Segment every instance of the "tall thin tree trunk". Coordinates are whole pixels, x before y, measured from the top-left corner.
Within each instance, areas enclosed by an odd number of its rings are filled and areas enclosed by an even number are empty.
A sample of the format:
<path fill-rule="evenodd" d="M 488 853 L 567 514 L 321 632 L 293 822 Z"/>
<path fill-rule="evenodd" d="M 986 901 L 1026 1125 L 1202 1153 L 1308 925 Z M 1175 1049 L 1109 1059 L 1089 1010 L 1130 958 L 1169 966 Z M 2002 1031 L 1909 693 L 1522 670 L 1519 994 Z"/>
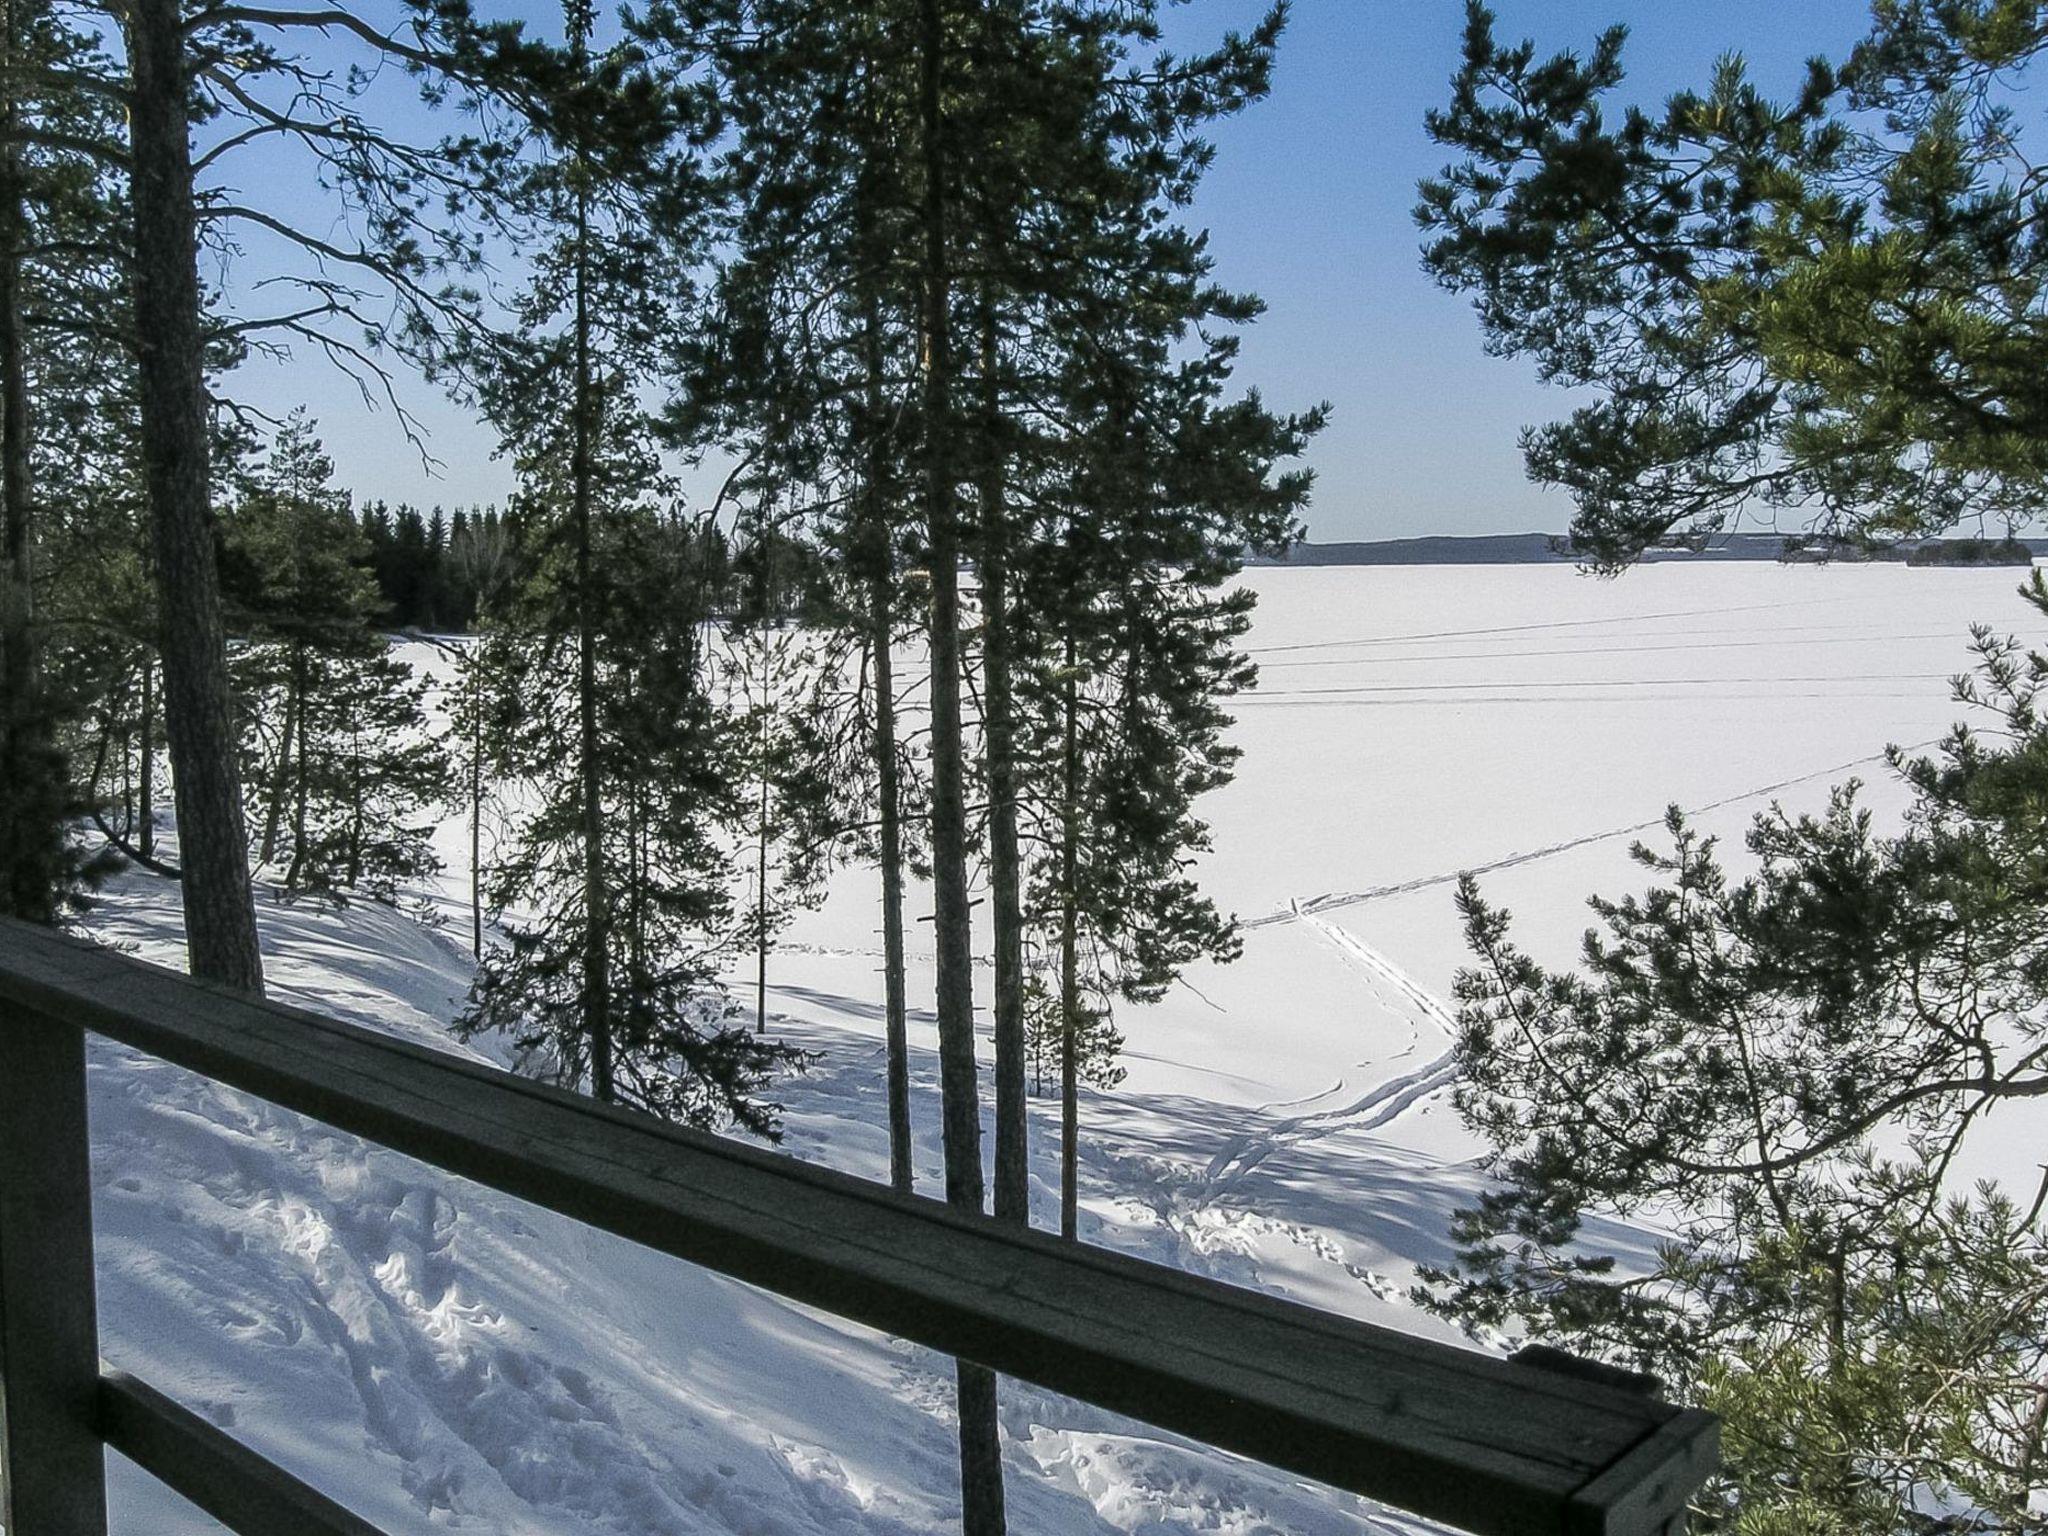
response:
<path fill-rule="evenodd" d="M 907 993 L 905 967 L 903 855 L 892 645 L 893 629 L 889 571 L 886 562 L 873 578 L 870 595 L 876 719 L 874 743 L 879 805 L 890 1170 L 892 1187 L 905 1194 L 913 1192 L 914 1177 L 907 1046 Z M 886 551 L 887 531 L 884 525 L 879 535 Z"/>
<path fill-rule="evenodd" d="M 972 989 L 972 934 L 967 871 L 959 621 L 959 546 L 953 449 L 951 295 L 947 242 L 947 175 L 942 98 L 945 29 L 940 0 L 920 0 L 919 114 L 923 144 L 922 261 L 923 447 L 930 555 L 931 830 L 935 909 L 936 983 L 947 1195 L 953 1205 L 980 1213 L 983 1193 Z M 995 1376 L 986 1368 L 962 1359 L 955 1364 L 959 1412 L 963 1530 L 966 1536 L 1000 1536 L 1004 1529 L 1003 1486 Z"/>
<path fill-rule="evenodd" d="M 364 769 L 364 753 L 359 727 L 351 732 L 350 813 L 347 864 L 347 886 L 354 889 L 361 879 L 363 859 L 363 835 L 366 819 L 363 789 Z"/>
<path fill-rule="evenodd" d="M 984 1197 L 972 990 L 972 942 L 966 847 L 959 613 L 959 543 L 952 447 L 950 307 L 939 90 L 942 31 L 939 0 L 922 0 L 926 37 L 922 93 L 925 103 L 925 275 L 922 325 L 925 483 L 930 565 L 931 818 L 936 950 L 936 997 L 940 1043 L 947 1195 L 950 1202 L 980 1212 Z"/>
<path fill-rule="evenodd" d="M 768 826 L 770 803 L 768 778 L 764 761 L 761 774 L 758 811 L 757 880 L 756 920 L 757 932 L 757 1036 L 765 1035 L 766 1013 L 766 983 L 769 947 L 767 886 L 769 845 Z"/>
<path fill-rule="evenodd" d="M 307 727 L 309 679 L 306 664 L 306 652 L 302 645 L 295 648 L 293 668 L 293 691 L 297 701 L 293 780 L 292 852 L 285 876 L 286 888 L 295 890 L 299 887 L 305 863 L 308 835 L 308 814 L 310 794 Z"/>
<path fill-rule="evenodd" d="M 590 1043 L 592 1092 L 599 1100 L 611 1101 L 615 1096 L 609 965 L 609 916 L 603 856 L 603 814 L 598 713 L 592 511 L 595 431 L 589 302 L 589 250 L 591 238 L 587 163 L 579 152 L 575 169 L 577 180 L 574 238 L 574 386 L 571 470 L 577 592 L 578 690 L 581 820 L 585 913 L 583 1025 Z M 581 0 L 571 7 L 571 32 L 581 70 L 592 24 L 589 6 Z"/>
<path fill-rule="evenodd" d="M 979 495 L 984 687 L 983 746 L 989 792 L 989 860 L 994 948 L 994 1027 L 996 1106 L 994 1168 L 994 1213 L 999 1219 L 1029 1225 L 1028 1130 L 1025 1063 L 1023 931 L 1016 777 L 1007 515 L 1000 427 L 1000 349 L 993 307 L 984 303 L 981 324 L 982 433 Z"/>
<path fill-rule="evenodd" d="M 864 460 L 862 514 L 865 520 L 870 642 L 873 664 L 875 723 L 872 742 L 877 778 L 885 1007 L 885 1071 L 892 1188 L 908 1195 L 915 1188 L 908 1066 L 903 857 L 894 664 L 896 566 L 887 491 L 889 463 L 885 434 L 885 345 L 874 271 L 891 256 L 875 235 L 872 191 L 865 183 L 858 198 L 864 406 L 862 421 Z M 879 155 L 883 137 L 877 120 L 866 153 Z"/>
<path fill-rule="evenodd" d="M 1069 635 L 1064 654 L 1061 810 L 1062 814 L 1060 970 L 1061 1153 L 1060 1230 L 1063 1238 L 1074 1239 L 1078 1237 L 1077 1161 L 1078 1123 L 1078 1069 L 1080 1004 L 1078 966 L 1078 842 L 1080 830 L 1079 795 L 1078 693 L 1074 642 Z"/>
<path fill-rule="evenodd" d="M 628 786 L 626 797 L 627 828 L 626 843 L 626 949 L 629 1009 L 648 993 L 647 933 L 647 902 L 650 867 L 646 844 L 648 817 L 644 784 L 637 779 Z M 625 692 L 631 692 L 634 675 L 629 669 L 625 682 Z"/>
<path fill-rule="evenodd" d="M 183 14 L 178 0 L 134 0 L 128 9 L 134 298 L 143 461 L 153 517 L 164 698 L 180 844 L 181 883 L 191 970 L 200 977 L 260 994 L 263 981 L 251 886 L 210 505 L 209 426 L 205 394 Z"/>
<path fill-rule="evenodd" d="M 154 857 L 155 785 L 155 657 L 146 647 L 142 662 L 140 714 L 138 729 L 138 775 L 136 839 L 139 853 L 146 860 Z"/>
<path fill-rule="evenodd" d="M 132 840 L 137 827 L 134 761 L 132 755 L 133 737 L 124 725 L 121 735 L 121 824 L 124 835 Z M 118 697 L 117 712 L 108 718 L 125 718 L 127 699 L 127 689 L 125 679 Z M 110 731 L 111 727 L 103 723 L 103 733 Z M 97 796 L 97 777 L 95 777 L 95 799 Z"/>
<path fill-rule="evenodd" d="M 295 739 L 301 705 L 301 669 L 298 664 L 295 645 L 294 661 L 288 677 L 285 715 L 279 742 L 277 761 L 272 774 L 264 825 L 259 844 L 258 866 L 269 866 L 275 857 L 285 801 L 292 781 Z"/>
<path fill-rule="evenodd" d="M 59 835 L 56 827 L 35 824 L 53 811 L 45 796 L 22 789 L 47 774 L 42 762 L 50 746 L 46 719 L 38 704 L 39 681 L 34 622 L 33 559 L 22 259 L 27 213 L 14 68 L 21 40 L 15 0 L 4 0 L 5 71 L 0 76 L 6 95 L 0 106 L 0 504 L 0 711 L 0 775 L 12 787 L 0 807 L 0 818 L 17 824 L 0 828 L 0 849 L 12 856 L 0 887 L 0 911 L 37 919 L 55 916 L 57 892 L 47 888 L 50 868 L 43 855 Z"/>
<path fill-rule="evenodd" d="M 470 812 L 469 821 L 471 862 L 470 891 L 472 914 L 472 957 L 480 959 L 483 939 L 481 856 L 481 822 L 483 794 L 483 716 L 481 680 L 471 657 L 471 713 Z"/>

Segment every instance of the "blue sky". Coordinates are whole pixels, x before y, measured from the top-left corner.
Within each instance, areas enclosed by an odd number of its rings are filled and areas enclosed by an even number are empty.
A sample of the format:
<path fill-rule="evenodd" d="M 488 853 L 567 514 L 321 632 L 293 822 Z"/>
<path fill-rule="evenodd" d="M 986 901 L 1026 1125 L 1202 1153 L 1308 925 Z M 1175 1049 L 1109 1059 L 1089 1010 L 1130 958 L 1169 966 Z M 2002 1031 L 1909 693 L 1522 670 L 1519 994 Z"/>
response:
<path fill-rule="evenodd" d="M 1319 482 L 1308 520 L 1311 538 L 1326 540 L 1562 528 L 1571 515 L 1567 499 L 1527 483 L 1516 444 L 1519 428 L 1567 409 L 1567 398 L 1538 384 L 1527 364 L 1488 358 L 1466 301 L 1438 290 L 1420 270 L 1412 211 L 1415 182 L 1444 161 L 1422 128 L 1424 110 L 1442 100 L 1457 59 L 1463 0 L 1296 0 L 1271 99 L 1215 133 L 1220 156 L 1193 214 L 1209 230 L 1224 281 L 1261 294 L 1270 309 L 1246 339 L 1240 378 L 1283 408 L 1330 401 L 1334 419 L 1310 454 Z M 1742 52 L 1763 88 L 1779 95 L 1796 86 L 1808 55 L 1839 56 L 1867 26 L 1867 0 L 1498 0 L 1503 34 L 1534 36 L 1545 49 L 1583 48 L 1604 24 L 1624 20 L 1631 29 L 1625 97 L 1652 101 L 1704 79 L 1718 54 Z M 350 384 L 312 361 L 259 365 L 247 383 L 310 403 L 346 484 L 360 496 L 456 504 L 502 497 L 512 478 L 488 435 L 419 385 L 405 395 L 430 428 L 439 469 L 430 474 L 400 436 L 390 412 L 366 410 Z M 1173 15 L 1170 40 L 1182 48 L 1256 18 L 1265 0 L 1192 0 Z"/>

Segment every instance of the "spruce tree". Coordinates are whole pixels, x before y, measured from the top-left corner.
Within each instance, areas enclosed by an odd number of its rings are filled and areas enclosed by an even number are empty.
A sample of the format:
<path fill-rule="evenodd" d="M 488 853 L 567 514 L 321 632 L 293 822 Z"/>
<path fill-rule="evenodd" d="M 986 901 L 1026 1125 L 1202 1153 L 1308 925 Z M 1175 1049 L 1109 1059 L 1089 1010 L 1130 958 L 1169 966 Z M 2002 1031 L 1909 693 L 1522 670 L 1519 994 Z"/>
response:
<path fill-rule="evenodd" d="M 609 1070 L 602 1097 L 696 1124 L 730 1123 L 772 1134 L 775 1108 L 760 1098 L 776 1071 L 800 1060 L 789 1048 L 753 1035 L 718 979 L 748 948 L 749 929 L 735 906 L 734 840 L 749 822 L 746 733 L 715 708 L 704 582 L 685 523 L 665 513 L 643 488 L 659 480 L 623 409 L 612 407 L 609 430 L 592 455 L 594 513 L 587 552 L 578 549 L 568 462 L 557 441 L 544 442 L 524 465 L 528 484 L 515 503 L 525 569 L 480 645 L 479 664 L 498 698 L 486 719 L 494 761 L 532 800 L 491 880 L 491 898 L 507 943 L 486 949 L 462 1029 L 501 1031 L 521 1046 L 530 1067 L 597 1090 L 600 1048 Z M 561 721 L 575 721 L 586 678 L 575 628 L 585 593 L 598 620 L 590 649 L 595 755 L 562 751 Z M 589 817 L 587 795 L 594 780 L 598 814 Z M 594 987 L 585 975 L 593 963 L 603 971 Z"/>
<path fill-rule="evenodd" d="M 366 541 L 304 412 L 295 412 L 280 429 L 225 521 L 223 566 L 231 617 L 244 641 L 232 667 L 245 724 L 246 779 L 253 787 L 251 822 L 258 830 L 255 862 L 278 871 L 286 893 L 354 893 L 393 900 L 401 884 L 433 871 L 430 814 L 450 789 L 448 755 L 428 726 L 424 681 L 393 654 L 377 623 L 379 604 Z"/>

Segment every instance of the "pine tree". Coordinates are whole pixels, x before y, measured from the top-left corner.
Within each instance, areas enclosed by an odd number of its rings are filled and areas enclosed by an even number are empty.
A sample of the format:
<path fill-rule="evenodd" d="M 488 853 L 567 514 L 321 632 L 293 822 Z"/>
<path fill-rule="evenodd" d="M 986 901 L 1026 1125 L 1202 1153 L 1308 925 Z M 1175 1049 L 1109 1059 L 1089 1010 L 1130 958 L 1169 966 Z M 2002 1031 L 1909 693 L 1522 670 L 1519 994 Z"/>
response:
<path fill-rule="evenodd" d="M 46 446 L 49 433 L 112 391 L 76 364 L 100 337 L 68 328 L 108 283 L 106 239 L 119 207 L 107 174 L 120 164 L 118 126 L 106 101 L 79 83 L 106 64 L 89 36 L 36 0 L 12 0 L 0 10 L 0 783 L 0 913 L 46 923 L 78 908 L 109 866 L 71 838 L 70 821 L 88 809 L 74 782 L 65 736 L 79 710 L 72 669 L 53 650 L 45 609 L 54 584 L 40 567 L 61 544 L 62 482 L 49 478 L 61 454 Z"/>
<path fill-rule="evenodd" d="M 815 905 L 824 896 L 823 881 L 852 812 L 851 787 L 832 722 L 840 715 L 834 685 L 842 669 L 833 649 L 775 613 L 775 604 L 762 571 L 750 583 L 755 595 L 728 629 L 721 655 L 725 713 L 731 718 L 748 787 L 745 834 L 752 899 L 741 929 L 755 959 L 755 1031 L 766 1034 L 769 955 L 776 936 L 802 907 Z"/>
<path fill-rule="evenodd" d="M 38 420 L 33 465 L 38 517 L 39 595 L 52 641 L 42 654 L 50 696 L 63 701 L 59 739 L 72 765 L 73 813 L 92 820 L 106 842 L 94 860 L 111 869 L 117 856 L 174 879 L 178 870 L 160 857 L 156 838 L 164 750 L 156 637 L 158 628 L 147 511 L 137 450 L 135 365 L 127 343 L 125 276 L 120 251 L 123 212 L 117 179 L 105 177 L 75 186 L 61 236 L 54 227 L 40 239 L 56 268 L 38 300 L 53 321 L 38 350 L 31 403 Z M 91 844 L 82 838 L 71 845 L 82 854 Z"/>
<path fill-rule="evenodd" d="M 1758 814 L 1745 841 L 1755 873 L 1731 875 L 1714 845 L 1673 808 L 1664 849 L 1635 848 L 1650 888 L 1618 899 L 1597 898 L 1579 969 L 1550 970 L 1514 945 L 1510 917 L 1464 880 L 1457 898 L 1474 964 L 1459 976 L 1458 1110 L 1488 1145 L 1494 1184 L 1455 1218 L 1456 1263 L 1426 1270 L 1418 1300 L 1488 1338 L 1534 1339 L 1659 1375 L 1673 1395 L 1723 1416 L 1724 1476 L 1702 1507 L 1717 1528 L 1748 1530 L 2036 1530 L 2048 1481 L 2048 1424 L 2039 1387 L 2048 1364 L 2048 1186 L 1957 1180 L 1988 1115 L 2048 1096 L 2048 1010 L 2036 956 L 2048 899 L 2040 884 L 2043 658 L 1980 628 L 1977 669 L 1959 696 L 1992 717 L 1989 732 L 1959 726 L 1934 757 L 1891 756 L 1912 801 L 1903 830 L 1880 836 L 1852 781 L 1818 815 Z M 1669 1237 L 1648 1260 L 1607 1252 L 1590 1217 L 1651 1213 Z M 2037 612 L 2048 613 L 2048 587 L 2037 576 L 2025 590 Z"/>
<path fill-rule="evenodd" d="M 741 463 L 735 479 L 758 494 L 808 501 L 843 579 L 829 622 L 860 639 L 875 700 L 869 746 L 878 770 L 886 992 L 890 1000 L 892 1174 L 907 1185 L 907 1095 L 900 1095 L 900 848 L 893 661 L 900 615 L 920 617 L 932 712 L 926 759 L 947 1197 L 978 1210 L 983 1200 L 967 878 L 976 853 L 987 853 L 996 941 L 997 1210 L 1009 1221 L 1026 1218 L 1025 1135 L 1028 1023 L 1025 821 L 1044 782 L 1036 725 L 1019 717 L 1019 698 L 1063 633 L 1054 615 L 1087 612 L 1118 579 L 1147 579 L 1189 549 L 1113 523 L 1118 515 L 1197 518 L 1198 589 L 1247 544 L 1281 539 L 1306 481 L 1269 485 L 1265 471 L 1314 427 L 1216 407 L 1228 346 L 1182 373 L 1171 354 L 1204 318 L 1246 319 L 1244 301 L 1208 294 L 1199 241 L 1160 224 L 1207 157 L 1181 131 L 1261 92 L 1277 16 L 1249 41 L 1150 73 L 1126 54 L 1154 38 L 1149 8 L 925 0 L 896 7 L 704 3 L 689 12 L 711 20 L 735 124 L 736 258 L 722 270 L 698 413 Z M 1169 424 L 1143 436 L 1151 473 L 1172 483 L 1153 499 L 1100 500 L 1091 525 L 1108 557 L 1084 548 L 1057 574 L 1047 553 L 1066 539 L 1066 498 L 1104 413 L 1084 384 L 1103 361 L 1133 400 L 1161 407 Z M 992 1531 L 1002 1523 L 993 1380 L 969 1365 L 960 1371 L 963 1497 L 969 1529 Z M 1193 497 L 1176 478 L 1200 440 L 1229 489 Z M 1193 835 L 1199 824 L 1167 816 L 1163 827 Z"/>
<path fill-rule="evenodd" d="M 834 738 L 853 744 L 834 770 L 847 801 L 871 807 L 845 819 L 838 846 L 879 865 L 891 1182 L 906 1193 L 912 1186 L 904 904 L 910 865 L 917 859 L 922 779 L 898 732 L 899 651 L 916 626 L 909 571 L 918 566 L 921 536 L 909 523 L 909 405 L 916 379 L 915 300 L 904 261 L 913 217 L 904 144 L 914 125 L 915 59 L 908 7 L 691 0 L 668 18 L 670 25 L 707 42 L 735 137 L 727 158 L 732 257 L 721 265 L 709 296 L 711 320 L 684 354 L 689 385 L 668 422 L 672 436 L 695 451 L 715 444 L 738 460 L 729 491 L 754 503 L 804 507 L 802 522 L 824 564 L 808 591 L 814 620 L 835 635 L 831 651 L 852 656 L 853 688 L 829 703 Z"/>
<path fill-rule="evenodd" d="M 1300 452 L 1322 416 L 1274 417 L 1254 399 L 1224 401 L 1234 346 L 1227 329 L 1257 315 L 1256 301 L 1214 287 L 1202 242 L 1172 221 L 1207 164 L 1202 127 L 1264 95 L 1284 10 L 1208 53 L 1152 67 L 1130 56 L 1157 36 L 1147 7 L 1048 6 L 1061 25 L 1031 26 L 1032 6 L 989 7 L 985 51 L 1032 73 L 1031 113 L 1023 120 L 994 94 L 967 122 L 979 184 L 970 241 L 980 286 L 970 309 L 977 336 L 976 521 L 982 682 L 980 756 L 990 805 L 988 839 L 995 949 L 998 1205 L 1020 1220 L 1027 1204 L 1023 1111 L 1029 1014 L 1050 993 L 1067 1016 L 1074 1072 L 1063 1074 L 1062 1230 L 1074 1232 L 1075 1100 L 1085 1041 L 1106 1080 L 1113 1027 L 1082 993 L 1151 1001 L 1192 958 L 1234 954 L 1235 939 L 1184 871 L 1207 837 L 1191 806 L 1229 773 L 1219 701 L 1250 678 L 1233 644 L 1248 622 L 1248 596 L 1220 594 L 1247 548 L 1273 548 L 1290 537 L 1310 480 L 1275 467 Z M 1054 984 L 1024 976 L 1025 951 L 1057 958 Z M 1081 976 L 1083 953 L 1098 958 L 1093 980 Z M 1208 338 L 1193 361 L 1185 355 L 1192 336 Z"/>
<path fill-rule="evenodd" d="M 1187 870 L 1209 839 L 1196 807 L 1201 796 L 1229 781 L 1237 753 L 1225 740 L 1228 697 L 1251 684 L 1254 672 L 1238 647 L 1250 623 L 1253 594 L 1229 585 L 1247 549 L 1283 544 L 1310 486 L 1307 474 L 1277 467 L 1301 452 L 1321 416 L 1275 417 L 1254 398 L 1220 403 L 1221 376 L 1204 364 L 1167 374 L 1115 373 L 1097 366 L 1076 383 L 1094 400 L 1095 430 L 1070 443 L 1061 540 L 1039 563 L 1043 644 L 1020 677 L 1030 731 L 1029 760 L 1040 765 L 1032 801 L 1038 817 L 1030 890 L 1035 949 L 1052 972 L 1040 985 L 1059 1011 L 1063 1033 L 1061 1231 L 1077 1235 L 1077 1087 L 1089 1070 L 1100 1083 L 1114 1071 L 1102 1055 L 1115 1036 L 1107 1013 L 1114 1001 L 1155 1002 L 1191 962 L 1235 958 L 1239 939 Z M 1139 420 L 1165 425 L 1162 437 L 1133 425 Z"/>
<path fill-rule="evenodd" d="M 596 50 L 588 8 L 569 9 L 571 71 L 536 127 L 533 158 L 509 169 L 501 190 L 543 236 L 511 343 L 472 360 L 485 406 L 508 441 L 519 443 L 521 571 L 485 649 L 501 700 L 498 756 L 536 800 L 492 884 L 509 945 L 486 952 L 464 1028 L 508 1031 L 538 1064 L 600 1097 L 701 1124 L 728 1122 L 772 1133 L 775 1109 L 758 1097 L 774 1073 L 801 1055 L 744 1029 L 717 981 L 745 932 L 732 913 L 732 832 L 745 824 L 743 738 L 714 707 L 714 678 L 703 631 L 712 607 L 688 523 L 673 514 L 635 386 L 655 366 L 686 287 L 697 176 L 686 132 L 694 106 L 670 59 L 627 42 Z M 559 734 L 561 721 L 575 722 L 567 752 Z"/>
<path fill-rule="evenodd" d="M 282 341 L 304 344 L 383 397 L 412 431 L 383 357 L 396 350 L 429 362 L 474 324 L 474 310 L 445 278 L 479 259 L 474 148 L 491 143 L 489 109 L 556 72 L 553 52 L 523 41 L 517 24 L 479 25 L 461 0 L 408 3 L 396 19 L 344 3 L 304 11 L 232 4 L 191 7 L 173 0 L 103 8 L 125 39 L 129 80 L 116 88 L 127 103 L 133 212 L 127 250 L 139 368 L 140 442 L 153 524 L 163 702 L 179 817 L 188 948 L 196 975 L 260 992 L 262 975 L 244 847 L 242 804 L 214 547 L 214 419 L 207 379 L 252 347 Z M 480 131 L 440 140 L 407 137 L 369 99 L 389 77 L 412 80 L 429 105 L 462 105 L 487 116 Z M 205 290 L 198 268 L 202 237 L 234 256 L 239 282 Z M 257 177 L 231 174 L 251 150 L 273 156 Z M 224 292 L 256 297 L 242 314 L 219 313 Z M 306 187 L 328 196 L 330 217 L 307 213 Z M 314 38 L 327 54 L 316 66 L 300 50 Z M 275 156 L 296 156 L 298 174 L 278 172 Z"/>
<path fill-rule="evenodd" d="M 177 805 L 187 940 L 193 974 L 259 994 L 264 983 L 245 853 L 242 805 L 213 539 L 208 408 L 205 398 L 203 312 L 198 273 L 197 204 L 189 112 L 193 69 L 179 0 L 142 0 L 127 12 L 134 219 L 132 267 L 140 366 L 140 414 L 145 472 L 153 515 L 164 703 Z"/>
<path fill-rule="evenodd" d="M 1472 295 L 1493 352 L 1531 357 L 1546 379 L 1592 392 L 1590 403 L 1525 435 L 1530 475 L 1574 496 L 1573 546 L 1602 568 L 1619 569 L 1665 538 L 1699 538 L 1748 513 L 1805 521 L 1823 540 L 1878 544 L 1973 522 L 2010 530 L 2048 510 L 2048 413 L 2035 382 L 2047 361 L 2037 320 L 2048 279 L 2023 77 L 2048 43 L 2048 19 L 2037 4 L 1990 0 L 1875 5 L 1869 35 L 1838 63 L 1814 60 L 1798 93 L 1780 103 L 1762 95 L 1735 54 L 1721 59 L 1703 89 L 1677 92 L 1660 109 L 1612 106 L 1623 72 L 1625 28 L 1608 28 L 1587 51 L 1540 59 L 1533 43 L 1502 43 L 1486 8 L 1472 0 L 1461 67 L 1428 128 L 1457 158 L 1420 189 L 1426 265 L 1446 288 Z"/>

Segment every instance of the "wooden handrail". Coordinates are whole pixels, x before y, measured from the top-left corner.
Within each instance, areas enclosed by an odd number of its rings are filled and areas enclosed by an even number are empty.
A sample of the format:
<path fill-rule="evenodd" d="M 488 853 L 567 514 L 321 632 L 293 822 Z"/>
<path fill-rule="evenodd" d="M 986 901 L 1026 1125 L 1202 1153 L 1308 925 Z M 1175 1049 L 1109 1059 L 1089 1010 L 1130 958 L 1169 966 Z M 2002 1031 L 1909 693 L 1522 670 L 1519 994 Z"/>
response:
<path fill-rule="evenodd" d="M 187 977 L 23 925 L 0 922 L 0 1061 L 11 1063 L 24 1039 L 86 1029 L 567 1216 L 839 1316 L 1398 1507 L 1480 1532 L 1662 1532 L 1716 1462 L 1716 1421 L 1608 1384 L 1419 1339 L 1110 1252 L 1012 1228 L 787 1157 L 661 1122 L 362 1028 L 215 990 Z M 17 1243 L 37 1244 L 0 1191 L 0 1276 L 14 1274 Z M 0 1363 L 25 1327 L 15 1297 L 0 1280 Z M 15 1113 L 10 1074 L 0 1076 L 0 1121 Z M 0 1161 L 0 1184 L 18 1169 Z"/>

